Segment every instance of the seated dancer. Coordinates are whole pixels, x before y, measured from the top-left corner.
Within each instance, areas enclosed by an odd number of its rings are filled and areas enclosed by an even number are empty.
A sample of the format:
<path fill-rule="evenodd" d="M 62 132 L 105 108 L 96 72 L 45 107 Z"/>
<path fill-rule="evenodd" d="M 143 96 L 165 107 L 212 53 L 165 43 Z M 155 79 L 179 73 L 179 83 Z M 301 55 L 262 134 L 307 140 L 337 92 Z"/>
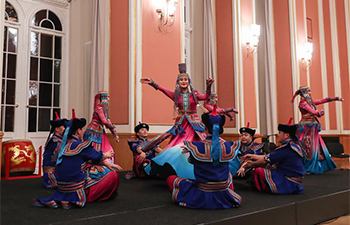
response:
<path fill-rule="evenodd" d="M 175 91 L 173 92 L 159 85 L 149 78 L 142 78 L 141 83 L 149 85 L 162 92 L 174 102 L 175 125 L 169 130 L 164 133 L 159 135 L 151 140 L 142 150 L 145 151 L 149 148 L 157 145 L 170 136 L 172 136 L 168 144 L 159 155 L 152 159 L 150 164 L 144 169 L 148 174 L 153 176 L 158 174 L 166 178 L 170 175 L 176 175 L 190 179 L 194 179 L 193 165 L 187 162 L 187 156 L 181 153 L 181 147 L 185 140 L 192 141 L 200 141 L 205 139 L 204 130 L 204 126 L 198 117 L 197 112 L 197 105 L 199 105 L 199 101 L 209 99 L 211 92 L 211 86 L 214 81 L 209 78 L 206 81 L 207 87 L 206 94 L 200 94 L 193 88 L 189 74 L 186 71 L 186 64 L 179 64 L 179 70 L 180 74 L 177 77 Z"/>
<path fill-rule="evenodd" d="M 295 93 L 293 97 L 292 102 L 294 102 L 295 96 L 300 95 L 301 99 L 299 105 L 299 109 L 302 115 L 302 117 L 298 125 L 298 128 L 296 134 L 300 142 L 302 147 L 306 154 L 306 161 L 305 165 L 306 171 L 311 173 L 320 174 L 327 171 L 333 170 L 337 167 L 328 151 L 327 147 L 324 142 L 319 132 L 321 131 L 321 125 L 317 118 L 324 116 L 324 110 L 319 111 L 316 109 L 316 105 L 322 104 L 334 101 L 343 101 L 344 99 L 340 97 L 327 98 L 316 100 L 312 100 L 310 88 L 306 86 L 301 86 Z"/>
<path fill-rule="evenodd" d="M 237 175 L 245 178 L 249 178 L 250 174 L 251 168 L 246 167 L 246 161 L 240 162 L 241 157 L 247 154 L 262 155 L 263 151 L 264 143 L 259 143 L 254 141 L 255 139 L 254 137 L 256 130 L 249 128 L 249 122 L 248 122 L 246 127 L 241 127 L 239 131 L 241 135 L 240 137 L 241 145 L 241 146 L 237 155 L 231 162 L 230 160 L 230 172 L 235 176 L 237 172 Z"/>
<path fill-rule="evenodd" d="M 304 189 L 302 183 L 303 177 L 305 174 L 303 159 L 303 152 L 299 144 L 295 135 L 297 124 L 290 125 L 292 118 L 288 124 L 279 124 L 278 129 L 279 130 L 278 137 L 278 141 L 282 144 L 275 151 L 266 155 L 258 155 L 248 154 L 242 157 L 245 160 L 251 160 L 247 162 L 247 166 L 252 167 L 260 167 L 254 169 L 251 174 L 252 180 L 255 187 L 260 191 L 264 191 L 275 194 L 296 194 L 303 193 Z M 266 168 L 261 168 L 266 166 Z"/>
<path fill-rule="evenodd" d="M 94 111 L 92 119 L 90 123 L 86 129 L 84 133 L 84 140 L 91 140 L 92 143 L 95 149 L 98 151 L 102 150 L 103 152 L 107 152 L 113 149 L 107 137 L 104 126 L 108 128 L 111 132 L 117 142 L 119 142 L 119 137 L 116 130 L 114 125 L 112 123 L 109 118 L 109 95 L 106 91 L 101 91 L 95 95 L 94 107 Z M 106 159 L 106 160 L 114 164 L 114 158 Z"/>
<path fill-rule="evenodd" d="M 207 113 L 202 115 L 202 120 L 205 125 L 205 129 L 207 134 L 206 140 L 198 142 L 184 141 L 183 153 L 190 153 L 188 161 L 194 165 L 195 180 L 190 180 L 173 175 L 167 178 L 167 184 L 169 189 L 172 193 L 172 200 L 181 206 L 191 208 L 218 209 L 237 207 L 241 204 L 241 198 L 238 194 L 234 192 L 232 177 L 230 172 L 228 163 L 234 156 L 239 147 L 240 142 L 227 142 L 220 140 L 219 135 L 223 133 L 223 126 L 225 123 L 225 116 L 216 114 L 215 105 L 212 114 Z"/>
<path fill-rule="evenodd" d="M 113 157 L 113 151 L 103 153 L 102 151 L 96 151 L 92 145 L 91 141 L 82 141 L 84 130 L 83 128 L 87 121 L 83 118 L 76 118 L 73 111 L 73 118 L 67 122 L 65 131 L 62 143 L 57 160 L 56 167 L 56 174 L 58 189 L 49 198 L 37 198 L 33 199 L 33 206 L 45 206 L 51 208 L 58 208 L 58 203 L 60 203 L 65 210 L 75 206 L 82 207 L 88 202 L 107 200 L 116 196 L 119 180 L 119 176 L 113 168 L 120 170 L 120 166 L 103 161 L 103 159 Z M 91 179 L 86 171 L 87 160 L 95 164 L 103 163 L 101 164 L 108 166 L 111 170 L 98 180 Z M 64 145 L 67 141 L 68 145 Z"/>
<path fill-rule="evenodd" d="M 57 187 L 57 183 L 55 175 L 56 162 L 58 154 L 59 149 L 61 145 L 63 133 L 65 129 L 65 124 L 67 121 L 66 119 L 62 119 L 58 116 L 57 112 L 55 112 L 56 118 L 55 120 L 51 120 L 50 122 L 51 128 L 49 135 L 45 144 L 45 150 L 43 156 L 43 170 L 42 183 L 44 187 L 49 188 L 55 188 Z"/>
<path fill-rule="evenodd" d="M 210 112 L 212 112 L 214 104 L 217 104 L 218 100 L 218 96 L 217 94 L 212 92 L 209 99 L 205 101 L 204 108 Z M 232 112 L 236 114 L 238 114 L 238 112 L 234 107 L 224 108 L 217 107 L 217 113 L 221 115 L 221 114 L 225 115 L 229 117 L 231 121 L 235 118 L 234 117 L 230 112 Z"/>
<path fill-rule="evenodd" d="M 130 179 L 136 176 L 137 177 L 145 177 L 148 175 L 144 172 L 144 168 L 149 164 L 151 159 L 155 157 L 156 153 L 161 151 L 161 149 L 158 145 L 147 150 L 146 152 L 142 151 L 142 147 L 146 145 L 148 142 L 147 138 L 148 134 L 149 128 L 148 124 L 144 123 L 139 123 L 134 129 L 136 136 L 138 140 L 127 140 L 131 151 L 133 152 L 134 163 L 133 164 L 133 171 L 127 173 L 125 176 L 126 179 Z"/>

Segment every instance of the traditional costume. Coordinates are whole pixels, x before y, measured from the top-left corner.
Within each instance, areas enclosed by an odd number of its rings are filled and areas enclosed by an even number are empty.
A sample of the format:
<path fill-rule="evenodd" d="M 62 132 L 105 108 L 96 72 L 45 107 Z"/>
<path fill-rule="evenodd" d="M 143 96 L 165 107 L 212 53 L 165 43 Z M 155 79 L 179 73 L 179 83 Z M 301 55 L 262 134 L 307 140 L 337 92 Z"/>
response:
<path fill-rule="evenodd" d="M 144 151 L 144 152 L 146 156 L 142 161 L 139 161 L 140 153 L 137 152 L 137 148 L 140 147 L 147 145 L 148 141 L 147 137 L 146 139 L 142 138 L 137 135 L 137 140 L 127 140 L 131 151 L 132 151 L 133 155 L 134 162 L 133 165 L 133 174 L 137 177 L 146 177 L 147 175 L 144 171 L 144 169 L 156 155 L 156 151 L 155 149 L 159 146 L 155 146 Z M 148 132 L 149 127 L 148 125 L 144 123 L 140 123 L 134 129 L 135 133 L 138 133 L 140 129 L 145 128 L 146 128 Z M 128 179 L 132 178 L 130 177 L 131 178 L 126 178 Z"/>
<path fill-rule="evenodd" d="M 321 131 L 321 125 L 316 117 L 320 117 L 323 115 L 323 111 L 318 111 L 315 106 L 324 103 L 340 100 L 340 97 L 330 98 L 328 97 L 323 99 L 314 101 L 309 93 L 309 87 L 305 86 L 299 88 L 295 93 L 293 97 L 292 102 L 297 95 L 301 95 L 301 99 L 299 105 L 299 109 L 302 115 L 302 119 L 300 120 L 296 134 L 301 144 L 303 149 L 306 153 L 306 160 L 305 165 L 306 171 L 312 173 L 321 174 L 327 171 L 333 170 L 337 167 L 333 160 L 332 160 L 327 148 L 319 132 Z"/>
<path fill-rule="evenodd" d="M 116 196 L 119 179 L 118 174 L 113 170 L 108 171 L 106 166 L 105 176 L 100 176 L 99 180 L 92 179 L 86 171 L 87 161 L 90 161 L 95 164 L 99 164 L 103 159 L 103 152 L 95 150 L 90 140 L 81 141 L 74 135 L 77 130 L 83 128 L 87 121 L 83 118 L 79 119 L 74 116 L 66 125 L 68 127 L 66 128 L 61 147 L 58 156 L 56 164 L 56 174 L 58 189 L 49 198 L 37 198 L 33 199 L 33 206 L 45 206 L 51 208 L 58 208 L 59 202 L 65 210 L 74 206 L 83 207 L 86 202 L 101 201 Z M 68 145 L 64 145 L 67 140 Z"/>
<path fill-rule="evenodd" d="M 100 93 L 95 95 L 94 110 L 93 116 L 91 121 L 85 131 L 84 136 L 84 140 L 91 140 L 94 147 L 97 151 L 107 152 L 113 149 L 111 145 L 108 140 L 105 130 L 104 126 L 106 126 L 111 132 L 115 139 L 118 137 L 115 127 L 109 119 L 109 93 L 102 91 Z M 114 159 L 107 161 L 114 163 Z"/>
<path fill-rule="evenodd" d="M 254 141 L 254 137 L 256 130 L 249 128 L 249 122 L 246 127 L 241 127 L 239 131 L 241 135 L 243 133 L 248 133 L 252 138 L 250 142 L 247 144 L 243 144 L 242 141 L 238 152 L 234 159 L 229 162 L 230 168 L 230 172 L 235 176 L 242 164 L 240 160 L 241 157 L 247 154 L 259 155 L 263 155 L 263 151 L 264 143 L 259 143 Z M 250 175 L 250 171 L 251 169 L 245 171 L 245 176 L 243 177 L 249 177 Z"/>
<path fill-rule="evenodd" d="M 51 129 L 44 147 L 45 150 L 43 156 L 43 170 L 42 183 L 44 187 L 49 188 L 55 188 L 57 187 L 57 183 L 55 175 L 56 163 L 57 158 L 59 149 L 61 145 L 62 140 L 62 136 L 54 132 L 55 128 L 63 126 L 65 127 L 66 119 L 61 119 L 55 111 L 56 119 L 50 121 Z M 54 134 L 51 136 L 52 132 Z"/>
<path fill-rule="evenodd" d="M 207 112 L 212 112 L 213 110 L 213 105 L 216 104 L 217 104 L 217 94 L 212 92 L 209 99 L 205 101 L 204 108 L 209 111 Z M 231 119 L 229 120 L 233 120 L 234 118 L 234 116 L 230 113 L 233 112 L 237 113 L 237 112 L 234 107 L 224 108 L 217 107 L 217 113 L 221 115 L 225 115 Z"/>
<path fill-rule="evenodd" d="M 200 142 L 185 141 L 186 148 L 190 153 L 189 161 L 194 165 L 195 180 L 191 180 L 175 176 L 169 176 L 167 180 L 168 186 L 172 193 L 172 200 L 181 206 L 191 208 L 218 209 L 237 207 L 241 204 L 242 200 L 240 196 L 234 192 L 231 173 L 229 171 L 229 167 L 228 163 L 234 156 L 239 147 L 239 142 L 226 142 L 219 139 L 219 133 L 222 133 L 225 120 L 224 115 L 220 116 L 215 113 L 213 114 L 203 114 L 202 119 L 209 131 L 213 136 L 210 135 L 205 138 L 207 139 Z"/>
<path fill-rule="evenodd" d="M 153 82 L 149 85 L 162 92 L 174 102 L 174 111 L 177 115 L 175 121 L 175 125 L 169 130 L 164 133 L 159 135 L 150 141 L 143 149 L 143 150 L 160 143 L 170 136 L 172 137 L 168 144 L 160 154 L 151 160 L 151 163 L 145 169 L 148 174 L 153 175 L 159 174 L 165 177 L 174 174 L 190 179 L 194 179 L 193 167 L 194 166 L 187 161 L 188 156 L 181 153 L 181 147 L 185 140 L 192 141 L 200 141 L 205 139 L 204 131 L 204 127 L 197 114 L 197 105 L 199 105 L 198 101 L 209 99 L 211 92 L 211 84 L 207 85 L 206 94 L 199 94 L 193 87 L 190 77 L 186 72 L 186 64 L 179 64 L 179 74 L 176 81 L 175 92 L 173 92 Z M 182 93 L 179 88 L 179 79 L 183 76 L 188 77 L 190 90 L 188 93 Z"/>
<path fill-rule="evenodd" d="M 252 171 L 251 175 L 254 186 L 260 191 L 264 191 L 275 194 L 299 194 L 304 192 L 302 181 L 305 174 L 305 170 L 303 160 L 303 152 L 296 138 L 295 133 L 298 125 L 279 124 L 278 130 L 290 134 L 291 138 L 294 138 L 285 141 L 273 152 L 266 155 L 264 160 L 269 164 L 264 168 L 256 168 Z"/>

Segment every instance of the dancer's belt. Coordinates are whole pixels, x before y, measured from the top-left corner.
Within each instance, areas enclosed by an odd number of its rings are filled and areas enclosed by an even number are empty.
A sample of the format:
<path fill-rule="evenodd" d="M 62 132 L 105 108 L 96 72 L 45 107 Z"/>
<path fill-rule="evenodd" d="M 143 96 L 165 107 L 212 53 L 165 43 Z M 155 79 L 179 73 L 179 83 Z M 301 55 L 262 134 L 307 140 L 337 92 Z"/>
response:
<path fill-rule="evenodd" d="M 286 177 L 287 179 L 297 183 L 302 184 L 303 177 Z"/>
<path fill-rule="evenodd" d="M 222 191 L 228 189 L 229 185 L 229 179 L 226 181 L 216 182 L 198 183 L 198 188 L 203 191 L 208 192 Z"/>
<path fill-rule="evenodd" d="M 55 169 L 55 167 L 51 166 L 43 166 L 43 172 L 46 173 L 53 173 Z"/>
<path fill-rule="evenodd" d="M 189 115 L 196 114 L 196 111 L 194 110 L 184 110 L 180 111 L 180 116 L 185 115 Z"/>
<path fill-rule="evenodd" d="M 73 192 L 78 190 L 84 187 L 85 185 L 85 180 L 84 180 L 80 182 L 57 182 L 58 186 L 58 190 L 62 192 Z"/>

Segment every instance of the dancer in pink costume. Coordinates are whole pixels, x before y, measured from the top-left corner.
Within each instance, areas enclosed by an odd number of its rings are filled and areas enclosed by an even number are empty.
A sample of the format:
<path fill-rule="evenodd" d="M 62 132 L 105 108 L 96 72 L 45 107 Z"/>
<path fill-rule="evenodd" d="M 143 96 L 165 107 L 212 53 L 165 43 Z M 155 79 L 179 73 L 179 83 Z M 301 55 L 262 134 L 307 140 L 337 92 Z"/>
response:
<path fill-rule="evenodd" d="M 205 101 L 204 108 L 211 112 L 213 111 L 213 106 L 218 103 L 218 95 L 214 92 L 212 92 L 209 99 Z M 238 109 L 237 111 L 234 107 L 224 108 L 217 107 L 217 113 L 221 115 L 225 115 L 230 118 L 231 122 L 234 118 L 234 115 L 232 115 L 232 112 L 236 114 L 238 114 Z"/>
<path fill-rule="evenodd" d="M 302 115 L 302 119 L 300 120 L 296 134 L 306 154 L 305 168 L 307 172 L 321 174 L 324 172 L 332 170 L 336 168 L 336 164 L 332 160 L 327 148 L 319 132 L 321 131 L 321 125 L 316 117 L 320 117 L 324 115 L 324 111 L 319 111 L 316 109 L 316 105 L 322 104 L 333 101 L 343 101 L 344 99 L 340 97 L 329 98 L 329 97 L 322 99 L 314 101 L 311 96 L 310 88 L 306 86 L 301 86 L 295 93 L 293 97 L 292 102 L 297 95 L 301 95 L 301 99 L 299 105 L 299 109 Z"/>
<path fill-rule="evenodd" d="M 141 83 L 150 85 L 156 89 L 162 92 L 174 102 L 175 125 L 171 129 L 164 133 L 159 135 L 150 141 L 143 149 L 144 150 L 157 144 L 172 136 L 170 142 L 158 156 L 152 159 L 151 163 L 144 169 L 148 174 L 153 175 L 159 174 L 165 177 L 175 174 L 179 176 L 191 179 L 194 179 L 193 167 L 194 166 L 187 161 L 188 156 L 181 154 L 181 147 L 185 141 L 200 141 L 205 139 L 204 131 L 204 127 L 197 114 L 198 101 L 209 99 L 211 92 L 211 86 L 214 81 L 208 78 L 206 81 L 207 87 L 206 94 L 200 94 L 193 88 L 190 77 L 186 72 L 186 64 L 179 64 L 179 74 L 176 81 L 175 91 L 171 91 L 154 82 L 151 78 L 142 78 Z"/>
<path fill-rule="evenodd" d="M 94 147 L 97 151 L 107 152 L 113 149 L 111 145 L 108 140 L 107 136 L 105 132 L 105 126 L 109 129 L 117 142 L 119 142 L 119 137 L 116 130 L 114 126 L 109 119 L 109 95 L 106 91 L 101 91 L 95 95 L 94 110 L 93 116 L 91 121 L 84 133 L 84 140 L 91 140 Z M 111 159 L 107 159 L 111 162 L 109 163 L 114 163 L 114 158 Z"/>

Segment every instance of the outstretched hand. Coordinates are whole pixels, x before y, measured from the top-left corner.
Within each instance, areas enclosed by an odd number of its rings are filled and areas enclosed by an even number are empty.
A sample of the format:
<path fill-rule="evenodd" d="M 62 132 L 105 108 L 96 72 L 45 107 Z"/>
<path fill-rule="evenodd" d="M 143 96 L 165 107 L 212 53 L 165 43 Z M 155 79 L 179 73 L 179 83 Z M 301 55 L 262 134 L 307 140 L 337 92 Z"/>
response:
<path fill-rule="evenodd" d="M 147 77 L 143 77 L 145 78 L 141 78 L 140 81 L 142 84 L 151 84 L 152 83 L 152 79 Z"/>
<path fill-rule="evenodd" d="M 207 86 L 208 85 L 212 85 L 214 82 L 214 80 L 210 78 L 207 78 L 206 81 Z"/>
<path fill-rule="evenodd" d="M 185 154 L 190 152 L 188 148 L 184 145 L 180 147 L 182 148 L 182 154 Z"/>
<path fill-rule="evenodd" d="M 344 101 L 344 98 L 340 97 L 339 97 L 338 101 Z"/>

